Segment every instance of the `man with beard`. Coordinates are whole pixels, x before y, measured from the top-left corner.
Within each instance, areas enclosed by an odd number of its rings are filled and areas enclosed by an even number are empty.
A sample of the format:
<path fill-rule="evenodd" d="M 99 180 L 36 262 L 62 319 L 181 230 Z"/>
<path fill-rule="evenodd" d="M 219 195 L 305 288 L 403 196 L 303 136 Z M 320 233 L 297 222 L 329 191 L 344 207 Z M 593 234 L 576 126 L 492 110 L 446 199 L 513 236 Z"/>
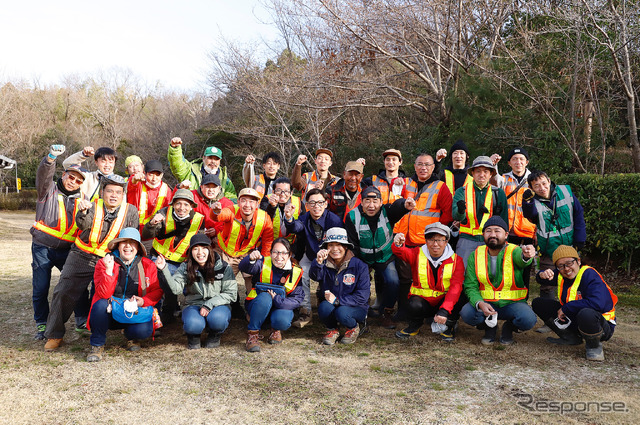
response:
<path fill-rule="evenodd" d="M 491 345 L 495 340 L 497 332 L 497 320 L 504 320 L 501 333 L 500 344 L 509 345 L 514 343 L 512 332 L 530 330 L 536 323 L 536 316 L 526 301 L 528 291 L 523 282 L 523 269 L 532 262 L 535 252 L 533 245 L 525 245 L 520 247 L 507 243 L 508 227 L 505 221 L 497 215 L 487 220 L 483 228 L 483 237 L 486 245 L 480 246 L 470 255 L 465 274 L 464 290 L 470 302 L 462 308 L 461 317 L 465 323 L 485 330 L 485 334 L 481 342 L 485 345 Z"/>

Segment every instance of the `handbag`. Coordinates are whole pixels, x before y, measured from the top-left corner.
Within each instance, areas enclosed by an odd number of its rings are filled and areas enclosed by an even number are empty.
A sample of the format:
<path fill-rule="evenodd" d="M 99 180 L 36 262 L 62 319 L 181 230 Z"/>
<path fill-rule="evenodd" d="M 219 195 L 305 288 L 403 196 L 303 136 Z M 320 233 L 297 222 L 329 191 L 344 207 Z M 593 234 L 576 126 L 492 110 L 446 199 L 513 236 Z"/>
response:
<path fill-rule="evenodd" d="M 255 288 L 258 293 L 263 292 L 270 290 L 274 291 L 277 295 L 279 295 L 284 298 L 286 297 L 286 292 L 284 287 L 280 285 L 259 282 L 255 284 Z"/>
<path fill-rule="evenodd" d="M 127 298 L 123 297 L 116 297 L 112 296 L 110 299 L 111 303 L 111 310 L 112 318 L 116 321 L 123 324 L 144 323 L 151 321 L 153 318 L 153 306 L 143 307 L 139 307 L 134 311 L 126 311 L 124 305 Z M 138 268 L 140 279 L 140 283 L 142 290 L 142 296 L 146 295 L 146 279 L 141 260 L 138 264 Z M 126 290 L 127 282 L 122 294 L 126 294 Z"/>

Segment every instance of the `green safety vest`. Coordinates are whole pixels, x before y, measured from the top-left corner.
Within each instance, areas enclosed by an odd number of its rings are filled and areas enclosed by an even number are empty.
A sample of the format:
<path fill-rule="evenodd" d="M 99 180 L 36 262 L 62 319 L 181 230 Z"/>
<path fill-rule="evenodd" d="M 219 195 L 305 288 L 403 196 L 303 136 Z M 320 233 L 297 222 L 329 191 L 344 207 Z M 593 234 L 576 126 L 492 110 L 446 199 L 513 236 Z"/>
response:
<path fill-rule="evenodd" d="M 574 221 L 573 214 L 573 195 L 569 186 L 565 185 L 557 185 L 555 191 L 555 220 L 554 217 L 554 211 L 537 199 L 533 199 L 538 214 L 537 237 L 537 241 L 541 251 L 551 257 L 557 247 L 561 245 L 567 245 L 571 246 L 573 243 Z"/>
<path fill-rule="evenodd" d="M 367 220 L 360 212 L 360 208 L 355 208 L 349 212 L 350 217 L 356 228 L 358 234 L 360 249 L 359 256 L 366 264 L 381 263 L 385 263 L 391 258 L 392 254 L 393 231 L 384 208 L 382 208 L 378 221 L 375 233 L 372 232 Z"/>

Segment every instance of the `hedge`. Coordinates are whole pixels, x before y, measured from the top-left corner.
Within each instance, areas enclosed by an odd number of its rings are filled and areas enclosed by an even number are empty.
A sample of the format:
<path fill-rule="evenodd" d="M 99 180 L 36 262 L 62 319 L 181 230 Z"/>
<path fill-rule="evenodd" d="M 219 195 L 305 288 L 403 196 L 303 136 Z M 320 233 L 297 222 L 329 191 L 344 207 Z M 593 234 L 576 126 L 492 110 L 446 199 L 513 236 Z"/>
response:
<path fill-rule="evenodd" d="M 558 184 L 567 184 L 571 186 L 573 192 L 583 206 L 587 230 L 587 242 L 584 250 L 587 255 L 594 257 L 605 255 L 606 259 L 613 258 L 621 259 L 625 268 L 630 269 L 634 254 L 639 252 L 640 244 L 640 174 L 616 174 L 603 176 L 590 174 L 559 175 L 551 179 Z"/>
<path fill-rule="evenodd" d="M 23 190 L 19 193 L 14 192 L 6 194 L 4 193 L 0 193 L 0 210 L 30 210 L 35 211 L 37 198 L 37 193 L 35 189 L 31 189 L 29 190 Z"/>

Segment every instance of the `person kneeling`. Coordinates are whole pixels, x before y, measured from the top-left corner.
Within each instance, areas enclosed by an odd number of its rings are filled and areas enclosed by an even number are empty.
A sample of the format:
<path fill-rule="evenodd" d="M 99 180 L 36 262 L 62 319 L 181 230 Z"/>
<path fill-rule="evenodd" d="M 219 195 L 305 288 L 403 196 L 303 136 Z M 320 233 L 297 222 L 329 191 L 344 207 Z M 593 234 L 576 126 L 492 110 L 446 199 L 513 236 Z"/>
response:
<path fill-rule="evenodd" d="M 109 242 L 108 249 L 112 252 L 97 262 L 94 274 L 95 293 L 93 297 L 87 328 L 91 331 L 90 343 L 92 348 L 87 358 L 88 363 L 102 360 L 107 330 L 112 329 L 124 329 L 124 334 L 127 339 L 127 350 L 132 351 L 141 350 L 137 340 L 149 338 L 154 333 L 152 308 L 161 298 L 163 293 L 158 281 L 156 268 L 153 262 L 146 257 L 146 250 L 141 243 L 138 228 L 124 228 L 116 239 Z M 112 309 L 115 302 L 122 302 L 124 315 L 119 317 Z M 145 314 L 143 309 L 149 309 L 143 323 L 134 323 L 136 314 Z M 122 300 L 112 300 L 114 297 Z"/>
<path fill-rule="evenodd" d="M 246 345 L 246 350 L 250 352 L 260 352 L 259 332 L 264 322 L 269 318 L 271 326 L 271 330 L 268 340 L 269 344 L 279 344 L 282 340 L 281 332 L 290 328 L 294 316 L 293 310 L 300 307 L 304 299 L 304 291 L 302 285 L 298 285 L 302 277 L 302 269 L 291 262 L 292 253 L 289 241 L 285 238 L 277 238 L 272 245 L 271 256 L 263 258 L 261 252 L 256 250 L 241 260 L 239 267 L 240 271 L 252 275 L 252 281 L 253 287 L 247 296 L 245 302 L 249 317 L 248 334 Z"/>
<path fill-rule="evenodd" d="M 156 265 L 162 272 L 161 279 L 165 280 L 167 286 L 176 296 L 184 291 L 186 307 L 182 311 L 183 328 L 188 337 L 188 349 L 201 349 L 201 334 L 206 328 L 208 332 L 205 348 L 219 348 L 222 333 L 227 329 L 231 318 L 231 309 L 230 304 L 237 299 L 237 285 L 232 269 L 213 249 L 209 237 L 199 232 L 191 238 L 186 261 L 182 263 L 172 276 L 163 256 L 159 256 L 156 261 Z"/>
<path fill-rule="evenodd" d="M 338 325 L 342 325 L 348 328 L 341 340 L 342 344 L 353 344 L 361 333 L 360 323 L 364 332 L 367 318 L 368 302 L 370 295 L 370 277 L 368 266 L 361 260 L 355 257 L 351 250 L 353 246 L 348 240 L 346 229 L 334 227 L 327 231 L 325 239 L 310 268 L 310 278 L 319 282 L 318 304 L 318 316 L 328 329 L 323 340 L 324 345 L 333 345 L 340 336 Z"/>
<path fill-rule="evenodd" d="M 615 306 L 617 302 L 617 297 L 599 273 L 591 267 L 582 264 L 575 248 L 565 245 L 560 245 L 553 253 L 552 259 L 556 267 L 555 271 L 549 269 L 539 272 L 537 276 L 537 281 L 546 281 L 546 285 L 551 286 L 557 285 L 558 301 L 544 297 L 540 297 L 533 300 L 532 307 L 534 311 L 560 338 L 546 338 L 549 342 L 561 345 L 581 345 L 583 337 L 586 342 L 586 359 L 596 361 L 604 361 L 604 355 L 601 341 L 607 341 L 612 337 L 616 325 L 615 318 Z"/>

